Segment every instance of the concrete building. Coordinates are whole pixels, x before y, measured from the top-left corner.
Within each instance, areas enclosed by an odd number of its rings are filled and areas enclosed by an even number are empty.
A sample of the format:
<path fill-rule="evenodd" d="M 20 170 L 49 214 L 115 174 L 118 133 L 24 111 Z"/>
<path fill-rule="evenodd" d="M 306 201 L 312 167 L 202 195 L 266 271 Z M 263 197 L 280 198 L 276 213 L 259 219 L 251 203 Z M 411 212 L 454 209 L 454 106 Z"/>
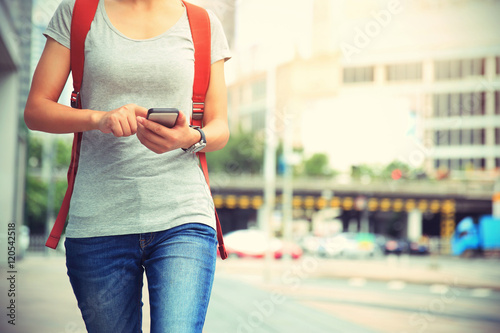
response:
<path fill-rule="evenodd" d="M 19 243 L 21 226 L 23 222 L 25 172 L 27 144 L 27 131 L 24 125 L 22 114 L 29 87 L 29 62 L 31 31 L 31 0 L 13 1 L 0 0 L 0 103 L 1 107 L 0 116 L 0 188 L 0 234 L 1 238 L 0 257 L 0 264 L 5 264 L 14 252 L 10 252 L 7 256 L 7 241 L 13 241 L 7 235 L 13 236 L 11 232 L 15 230 L 15 238 L 16 255 L 20 252 Z"/>

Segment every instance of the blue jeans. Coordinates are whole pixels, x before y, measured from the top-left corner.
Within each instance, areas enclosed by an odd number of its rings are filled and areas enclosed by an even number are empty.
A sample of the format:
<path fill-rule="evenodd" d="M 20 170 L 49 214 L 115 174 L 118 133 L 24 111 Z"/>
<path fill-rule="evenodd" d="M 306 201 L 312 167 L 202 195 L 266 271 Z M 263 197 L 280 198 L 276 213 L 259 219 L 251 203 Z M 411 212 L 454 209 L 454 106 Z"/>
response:
<path fill-rule="evenodd" d="M 164 231 L 142 234 L 84 238 L 67 238 L 65 242 L 68 274 L 72 286 L 88 332 L 93 333 L 115 333 L 142 332 L 142 298 L 143 274 L 145 269 L 149 288 L 151 323 L 151 333 L 187 333 L 202 332 L 212 287 L 216 258 L 216 238 L 214 229 L 204 224 L 190 223 Z"/>

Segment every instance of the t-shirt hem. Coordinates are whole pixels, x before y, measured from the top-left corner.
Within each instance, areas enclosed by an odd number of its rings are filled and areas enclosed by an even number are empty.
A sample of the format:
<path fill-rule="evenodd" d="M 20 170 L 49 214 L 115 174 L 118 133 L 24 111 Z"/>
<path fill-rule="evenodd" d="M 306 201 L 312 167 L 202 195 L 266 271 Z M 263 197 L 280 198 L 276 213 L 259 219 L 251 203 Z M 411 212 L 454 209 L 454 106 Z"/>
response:
<path fill-rule="evenodd" d="M 133 227 L 135 228 L 123 228 L 118 230 L 105 228 L 104 229 L 94 230 L 85 229 L 77 230 L 79 229 L 66 230 L 65 237 L 68 238 L 86 238 L 97 237 L 114 236 L 136 234 L 146 233 L 153 232 L 165 231 L 178 226 L 190 223 L 199 223 L 204 224 L 211 227 L 215 230 L 215 223 L 214 219 L 207 219 L 193 218 L 188 220 L 184 220 L 178 223 L 174 223 L 155 225 L 148 225 L 141 228 Z"/>

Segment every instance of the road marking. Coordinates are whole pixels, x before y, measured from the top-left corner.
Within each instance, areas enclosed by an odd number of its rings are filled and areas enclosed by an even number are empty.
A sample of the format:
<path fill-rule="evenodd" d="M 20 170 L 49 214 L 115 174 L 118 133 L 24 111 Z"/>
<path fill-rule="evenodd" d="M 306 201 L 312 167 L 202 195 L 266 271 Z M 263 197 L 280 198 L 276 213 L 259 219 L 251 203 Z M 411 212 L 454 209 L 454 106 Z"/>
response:
<path fill-rule="evenodd" d="M 471 290 L 471 296 L 475 297 L 479 297 L 482 298 L 490 296 L 492 292 L 492 290 L 487 288 L 477 288 Z"/>
<path fill-rule="evenodd" d="M 391 290 L 401 290 L 405 288 L 406 284 L 404 281 L 396 280 L 392 280 L 387 283 L 387 288 Z"/>
<path fill-rule="evenodd" d="M 366 279 L 362 278 L 352 278 L 348 280 L 349 285 L 352 286 L 358 287 L 362 287 L 366 285 Z"/>
<path fill-rule="evenodd" d="M 430 292 L 436 294 L 445 294 L 447 291 L 448 293 L 449 287 L 446 285 L 438 284 L 434 284 L 430 286 Z"/>

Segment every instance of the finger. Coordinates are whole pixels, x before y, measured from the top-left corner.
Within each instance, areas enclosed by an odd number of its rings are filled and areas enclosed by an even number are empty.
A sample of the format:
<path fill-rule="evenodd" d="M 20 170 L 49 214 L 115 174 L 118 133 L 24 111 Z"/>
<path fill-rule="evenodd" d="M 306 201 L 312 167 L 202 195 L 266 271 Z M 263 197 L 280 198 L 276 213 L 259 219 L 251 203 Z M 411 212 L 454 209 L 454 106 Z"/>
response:
<path fill-rule="evenodd" d="M 120 126 L 119 122 L 115 122 L 117 123 L 113 123 L 111 127 L 111 131 L 115 137 L 122 137 L 123 135 L 123 133 L 121 125 Z"/>
<path fill-rule="evenodd" d="M 137 119 L 133 114 L 129 114 L 127 118 L 128 123 L 131 131 L 131 134 L 136 134 L 137 132 Z"/>
<path fill-rule="evenodd" d="M 134 112 L 135 110 L 135 115 L 138 116 L 145 118 L 147 115 L 148 109 L 144 108 L 146 107 L 136 106 Z"/>
<path fill-rule="evenodd" d="M 163 137 L 167 137 L 166 131 L 166 127 L 162 125 L 142 117 L 137 117 L 137 119 L 143 127 L 154 133 L 159 136 Z"/>
<path fill-rule="evenodd" d="M 120 124 L 122 131 L 123 134 L 122 135 L 126 137 L 131 135 L 131 129 L 129 124 L 128 117 L 125 117 L 120 119 Z"/>
<path fill-rule="evenodd" d="M 140 131 L 141 137 L 142 137 L 150 143 L 153 144 L 160 149 L 165 150 L 165 149 L 169 150 L 170 145 L 170 141 L 169 137 L 159 135 L 145 127 L 144 124 L 139 124 L 138 127 L 138 134 Z"/>
<path fill-rule="evenodd" d="M 157 135 L 153 132 L 146 128 L 143 123 L 138 123 L 138 131 L 137 133 L 138 137 L 146 143 L 158 145 L 162 138 Z"/>
<path fill-rule="evenodd" d="M 162 153 L 163 151 L 161 147 L 157 144 L 149 139 L 147 133 L 149 133 L 150 132 L 146 129 L 140 124 L 139 123 L 138 128 L 137 136 L 139 140 L 145 147 L 158 154 Z"/>

